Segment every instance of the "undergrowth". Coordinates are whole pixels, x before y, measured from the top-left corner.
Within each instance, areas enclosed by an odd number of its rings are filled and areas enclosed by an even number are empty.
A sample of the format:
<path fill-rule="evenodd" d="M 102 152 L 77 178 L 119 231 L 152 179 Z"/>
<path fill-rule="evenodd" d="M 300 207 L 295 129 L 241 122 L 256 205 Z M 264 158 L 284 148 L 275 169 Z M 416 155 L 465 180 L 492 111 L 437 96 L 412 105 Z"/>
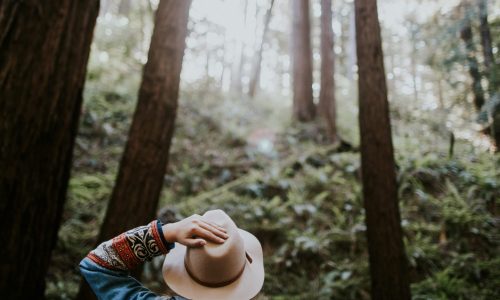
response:
<path fill-rule="evenodd" d="M 169 168 L 160 204 L 161 218 L 180 218 L 215 208 L 224 209 L 240 227 L 254 233 L 262 243 L 265 255 L 266 279 L 261 298 L 278 299 L 370 299 L 370 286 L 364 215 L 361 195 L 359 151 L 355 146 L 333 147 L 323 142 L 316 125 L 290 127 L 286 121 L 280 131 L 274 131 L 272 148 L 261 149 L 248 141 L 251 130 L 240 130 L 256 120 L 240 120 L 245 113 L 224 119 L 210 115 L 210 103 L 202 107 L 191 100 L 193 94 L 185 93 L 182 97 Z M 432 144 L 420 151 L 404 141 L 408 138 L 395 136 L 400 206 L 414 299 L 499 299 L 500 268 L 497 206 L 500 198 L 498 158 L 486 153 L 467 153 L 466 149 L 450 159 L 444 151 L 430 151 Z M 89 97 L 83 114 L 68 198 L 58 242 L 47 279 L 47 298 L 52 299 L 70 299 L 76 294 L 80 278 L 77 267 L 79 260 L 93 247 L 113 184 L 133 106 L 130 100 L 119 95 L 100 93 Z M 161 259 L 145 267 L 144 284 L 157 291 L 166 291 L 160 273 Z M 229 99 L 224 105 L 251 105 Z M 262 111 L 261 115 L 269 115 L 269 111 Z M 218 102 L 218 94 L 212 100 Z"/>

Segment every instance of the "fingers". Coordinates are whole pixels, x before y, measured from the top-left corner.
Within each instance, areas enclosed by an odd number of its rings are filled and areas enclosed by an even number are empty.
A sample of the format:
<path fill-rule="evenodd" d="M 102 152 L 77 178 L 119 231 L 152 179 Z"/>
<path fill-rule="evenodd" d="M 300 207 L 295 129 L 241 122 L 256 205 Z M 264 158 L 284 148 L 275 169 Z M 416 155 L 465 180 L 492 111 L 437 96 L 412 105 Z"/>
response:
<path fill-rule="evenodd" d="M 221 238 L 226 239 L 229 237 L 227 233 L 224 231 L 226 230 L 218 226 L 216 227 L 213 225 L 206 222 L 200 222 L 199 225 L 201 227 L 204 229 L 205 229 L 216 235 L 217 237 Z"/>
<path fill-rule="evenodd" d="M 197 214 L 195 214 L 190 217 L 191 218 L 193 219 L 193 223 L 197 224 L 197 223 L 201 222 L 206 223 L 206 224 L 216 228 L 223 232 L 226 232 L 226 229 L 213 222 L 209 221 L 205 219 L 201 216 Z"/>
<path fill-rule="evenodd" d="M 207 242 L 205 240 L 197 238 L 198 239 L 188 239 L 184 241 L 184 245 L 190 247 L 201 247 L 205 245 L 206 245 Z"/>
<path fill-rule="evenodd" d="M 211 231 L 208 230 L 204 228 L 200 225 L 201 226 L 195 227 L 193 234 L 194 234 L 198 237 L 200 237 L 212 242 L 219 243 L 221 244 L 225 242 L 225 238 L 220 237 L 216 235 Z"/>
<path fill-rule="evenodd" d="M 217 224 L 206 220 L 202 220 L 203 222 L 216 228 L 225 233 L 226 232 L 227 232 L 225 228 L 222 227 Z"/>

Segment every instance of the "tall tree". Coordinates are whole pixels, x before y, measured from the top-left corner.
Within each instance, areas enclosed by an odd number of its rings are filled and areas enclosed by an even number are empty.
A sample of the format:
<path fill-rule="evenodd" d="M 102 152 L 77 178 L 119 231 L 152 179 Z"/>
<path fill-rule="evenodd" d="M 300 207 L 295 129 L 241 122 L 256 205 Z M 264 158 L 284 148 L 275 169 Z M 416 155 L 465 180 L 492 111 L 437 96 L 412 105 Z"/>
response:
<path fill-rule="evenodd" d="M 495 60 L 492 49 L 492 42 L 489 24 L 488 21 L 488 13 L 487 0 L 478 0 L 480 19 L 480 32 L 482 48 L 483 48 L 484 62 L 486 68 L 490 68 L 495 62 Z"/>
<path fill-rule="evenodd" d="M 483 53 L 485 72 L 488 82 L 489 106 L 491 106 L 489 113 L 491 117 L 490 133 L 496 146 L 497 153 L 500 149 L 500 99 L 497 99 L 500 95 L 498 90 L 499 86 L 499 78 L 497 69 L 498 67 L 495 61 L 492 48 L 492 41 L 488 19 L 488 4 L 486 0 L 478 0 L 480 23 L 480 37 Z"/>
<path fill-rule="evenodd" d="M 275 0 L 271 0 L 269 8 L 268 8 L 265 16 L 264 25 L 260 46 L 257 52 L 256 52 L 252 71 L 250 80 L 249 87 L 248 95 L 252 98 L 255 96 L 260 79 L 261 67 L 262 61 L 262 57 L 264 45 L 266 41 L 267 33 L 269 29 L 269 24 L 271 19 L 273 7 Z"/>
<path fill-rule="evenodd" d="M 117 178 L 97 242 L 107 240 L 127 230 L 144 224 L 154 218 L 164 180 L 177 110 L 180 78 L 187 31 L 188 18 L 191 1 L 161 0 L 156 13 L 154 29 L 152 36 L 147 62 L 144 68 L 142 81 L 139 92 L 138 101 L 125 150 L 120 165 Z M 79 294 L 78 299 L 90 299 L 92 295 L 86 285 L 82 283 Z"/>
<path fill-rule="evenodd" d="M 242 85 L 243 73 L 245 62 L 245 49 L 246 45 L 244 40 L 241 37 L 236 43 L 235 59 L 232 66 L 231 75 L 231 81 L 230 83 L 231 91 L 239 95 L 242 93 L 243 87 Z M 244 0 L 243 13 L 242 27 L 246 30 L 248 25 L 247 21 L 248 13 L 248 0 Z"/>
<path fill-rule="evenodd" d="M 293 71 L 292 77 L 293 93 L 293 117 L 299 121 L 306 122 L 315 119 L 315 106 L 313 100 L 313 95 L 312 86 L 313 82 L 312 71 L 312 56 L 310 32 L 309 0 L 291 0 L 292 12 L 292 29 L 291 60 Z"/>
<path fill-rule="evenodd" d="M 490 98 L 494 96 L 494 94 L 498 94 L 498 90 L 499 80 L 496 68 L 498 67 L 495 61 L 495 57 L 493 53 L 492 41 L 489 23 L 488 22 L 488 9 L 486 0 L 478 0 L 479 7 L 480 25 L 480 37 L 483 53 L 485 72 L 487 76 L 488 82 L 488 89 Z"/>
<path fill-rule="evenodd" d="M 101 230 L 99 240 L 106 240 L 126 230 L 140 225 L 154 217 L 163 183 L 163 179 L 166 171 L 170 146 L 173 134 L 178 102 L 180 76 L 187 32 L 187 23 L 191 1 L 161 0 L 156 13 L 154 29 L 147 61 L 144 68 L 142 81 L 139 92 L 138 101 L 125 150 L 120 165 L 118 176 Z"/>
<path fill-rule="evenodd" d="M 332 24 L 332 0 L 321 0 L 321 80 L 320 95 L 318 107 L 318 112 L 324 120 L 325 125 L 330 141 L 333 142 L 337 140 L 336 115 L 335 90 L 334 72 L 335 74 L 334 61 L 334 44 Z"/>
<path fill-rule="evenodd" d="M 485 102 L 484 91 L 481 84 L 481 74 L 479 68 L 479 64 L 476 55 L 476 49 L 473 38 L 473 34 L 470 15 L 471 8 L 468 2 L 464 1 L 462 4 L 463 14 L 464 15 L 463 24 L 460 32 L 460 36 L 463 41 L 465 45 L 466 54 L 466 58 L 468 66 L 469 73 L 472 80 L 472 90 L 474 97 L 473 101 L 475 108 L 480 111 Z"/>
<path fill-rule="evenodd" d="M 55 245 L 69 178 L 73 150 L 82 100 L 82 93 L 93 31 L 99 8 L 99 0 L 79 1 L 64 0 L 44 1 L 23 1 L 8 0 L 0 2 L 0 197 L 0 239 L 2 243 L 0 269 L 0 293 L 3 299 L 43 299 L 45 276 L 49 264 L 51 252 Z"/>
<path fill-rule="evenodd" d="M 362 174 L 364 204 L 366 213 L 367 234 L 372 290 L 372 300 L 387 299 L 401 300 L 410 299 L 409 280 L 397 196 L 396 169 L 393 150 L 385 74 L 376 0 L 355 0 L 355 8 L 357 51 L 359 74 L 358 84 L 359 92 L 359 120 L 361 140 L 361 152 Z"/>

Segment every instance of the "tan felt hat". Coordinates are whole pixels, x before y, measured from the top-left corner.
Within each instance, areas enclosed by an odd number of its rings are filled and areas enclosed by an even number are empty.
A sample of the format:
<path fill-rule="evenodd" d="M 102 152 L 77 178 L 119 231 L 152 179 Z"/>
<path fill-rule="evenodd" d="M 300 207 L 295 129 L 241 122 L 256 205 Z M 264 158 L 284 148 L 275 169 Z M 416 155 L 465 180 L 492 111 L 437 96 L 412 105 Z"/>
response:
<path fill-rule="evenodd" d="M 238 228 L 229 216 L 221 210 L 213 210 L 205 213 L 202 217 L 225 228 L 229 237 L 223 244 L 208 243 L 204 246 L 199 248 L 189 248 L 179 244 L 166 256 L 163 266 L 163 277 L 170 288 L 178 294 L 186 298 L 208 300 L 215 299 L 246 300 L 256 296 L 262 287 L 264 280 L 263 254 L 261 245 L 257 238 L 249 232 Z"/>

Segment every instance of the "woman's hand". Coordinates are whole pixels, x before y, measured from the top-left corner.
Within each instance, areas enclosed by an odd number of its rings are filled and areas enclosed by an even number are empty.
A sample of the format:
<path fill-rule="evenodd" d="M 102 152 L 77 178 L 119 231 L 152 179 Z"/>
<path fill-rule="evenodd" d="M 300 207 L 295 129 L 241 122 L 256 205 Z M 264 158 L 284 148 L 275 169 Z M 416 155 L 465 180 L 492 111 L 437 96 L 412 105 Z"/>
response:
<path fill-rule="evenodd" d="M 204 220 L 200 215 L 196 214 L 175 223 L 164 224 L 162 228 L 165 238 L 169 242 L 177 242 L 189 247 L 200 247 L 206 245 L 207 241 L 222 244 L 229 237 L 227 234 L 225 229 L 209 221 Z"/>

